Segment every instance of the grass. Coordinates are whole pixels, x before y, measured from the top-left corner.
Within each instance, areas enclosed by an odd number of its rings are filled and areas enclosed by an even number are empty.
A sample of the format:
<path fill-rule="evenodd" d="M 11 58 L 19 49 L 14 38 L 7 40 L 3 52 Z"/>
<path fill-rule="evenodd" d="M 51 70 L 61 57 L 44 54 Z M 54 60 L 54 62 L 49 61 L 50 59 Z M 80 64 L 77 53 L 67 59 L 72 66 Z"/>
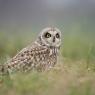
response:
<path fill-rule="evenodd" d="M 4 80 L 5 81 L 0 83 L 0 95 L 95 95 L 95 89 L 94 91 L 95 85 L 95 43 L 95 39 L 92 34 L 90 34 L 82 29 L 81 25 L 77 24 L 75 25 L 71 25 L 71 27 L 65 29 L 66 32 L 64 32 L 64 40 L 62 40 L 62 44 L 60 53 L 59 60 L 57 66 L 50 71 L 48 72 L 39 73 L 35 71 L 28 73 L 23 74 L 19 73 L 14 74 L 10 77 L 13 79 L 11 79 L 7 76 L 3 77 Z M 30 32 L 27 33 L 23 32 L 13 34 L 15 33 L 13 32 L 8 32 L 1 31 L 0 34 L 0 62 L 2 65 L 5 61 L 6 63 L 7 58 L 14 56 L 16 53 L 17 52 L 24 47 L 34 39 L 36 34 L 34 32 L 34 34 Z"/>
<path fill-rule="evenodd" d="M 88 70 L 86 67 L 86 62 L 84 60 L 78 61 L 74 61 L 66 59 L 64 59 L 64 64 L 61 63 L 61 60 L 60 62 L 55 68 L 48 72 L 39 73 L 35 71 L 30 73 L 23 74 L 19 73 L 17 74 L 13 74 L 11 77 L 12 80 L 5 78 L 6 79 L 4 83 L 1 84 L 0 89 L 0 94 L 3 95 L 95 95 L 94 86 L 95 88 L 95 74 L 93 70 L 92 69 Z"/>

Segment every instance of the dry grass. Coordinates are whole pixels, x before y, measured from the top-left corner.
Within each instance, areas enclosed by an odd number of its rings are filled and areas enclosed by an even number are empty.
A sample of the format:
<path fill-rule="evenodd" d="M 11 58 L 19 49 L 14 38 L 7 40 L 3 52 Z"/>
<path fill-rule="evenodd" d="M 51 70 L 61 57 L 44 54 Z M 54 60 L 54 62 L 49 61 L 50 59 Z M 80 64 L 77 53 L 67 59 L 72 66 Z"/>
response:
<path fill-rule="evenodd" d="M 93 70 L 91 69 L 88 70 L 86 67 L 87 64 L 86 61 L 83 60 L 79 61 L 73 61 L 69 59 L 65 59 L 64 57 L 64 60 L 60 61 L 60 63 L 54 68 L 52 70 L 48 72 L 38 73 L 39 72 L 34 72 L 23 74 L 13 74 L 12 76 L 12 80 L 6 78 L 4 83 L 0 86 L 0 94 L 3 95 L 95 95 L 95 90 L 94 92 L 95 84 L 95 74 Z"/>

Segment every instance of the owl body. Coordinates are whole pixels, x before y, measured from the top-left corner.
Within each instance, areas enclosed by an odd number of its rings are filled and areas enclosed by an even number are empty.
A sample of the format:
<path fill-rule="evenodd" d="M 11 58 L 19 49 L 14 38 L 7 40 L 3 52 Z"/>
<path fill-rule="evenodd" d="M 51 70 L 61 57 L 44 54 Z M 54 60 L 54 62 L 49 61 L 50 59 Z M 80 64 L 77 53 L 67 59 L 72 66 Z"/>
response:
<path fill-rule="evenodd" d="M 57 58 L 60 46 L 61 39 L 60 38 L 61 35 L 59 30 L 56 28 L 47 28 L 45 29 L 44 29 L 38 37 L 36 41 L 20 51 L 18 54 L 6 63 L 6 66 L 9 72 L 17 72 L 15 71 L 25 72 L 33 70 L 42 71 L 48 70 L 55 66 L 55 65 L 57 62 Z"/>

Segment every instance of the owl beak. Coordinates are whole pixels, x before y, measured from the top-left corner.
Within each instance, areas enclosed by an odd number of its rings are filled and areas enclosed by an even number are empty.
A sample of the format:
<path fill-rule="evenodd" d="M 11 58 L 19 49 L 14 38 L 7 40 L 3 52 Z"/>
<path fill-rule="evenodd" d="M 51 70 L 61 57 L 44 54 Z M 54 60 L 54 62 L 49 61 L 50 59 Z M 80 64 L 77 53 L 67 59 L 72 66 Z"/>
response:
<path fill-rule="evenodd" d="M 55 42 L 55 36 L 53 39 L 53 42 Z"/>

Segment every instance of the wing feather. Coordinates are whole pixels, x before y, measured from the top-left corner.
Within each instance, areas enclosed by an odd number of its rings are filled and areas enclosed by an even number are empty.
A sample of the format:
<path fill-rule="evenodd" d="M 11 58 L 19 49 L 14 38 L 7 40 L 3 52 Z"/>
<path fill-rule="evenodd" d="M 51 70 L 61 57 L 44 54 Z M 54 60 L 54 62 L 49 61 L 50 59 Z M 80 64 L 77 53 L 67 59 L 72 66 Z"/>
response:
<path fill-rule="evenodd" d="M 25 48 L 21 51 L 14 57 L 9 61 L 8 62 L 7 64 L 9 71 L 13 72 L 11 71 L 26 71 L 34 68 L 35 66 L 35 65 L 39 64 L 39 63 L 45 54 L 49 54 L 49 50 L 45 47 L 39 46 L 35 46 L 37 47 L 29 47 Z"/>

